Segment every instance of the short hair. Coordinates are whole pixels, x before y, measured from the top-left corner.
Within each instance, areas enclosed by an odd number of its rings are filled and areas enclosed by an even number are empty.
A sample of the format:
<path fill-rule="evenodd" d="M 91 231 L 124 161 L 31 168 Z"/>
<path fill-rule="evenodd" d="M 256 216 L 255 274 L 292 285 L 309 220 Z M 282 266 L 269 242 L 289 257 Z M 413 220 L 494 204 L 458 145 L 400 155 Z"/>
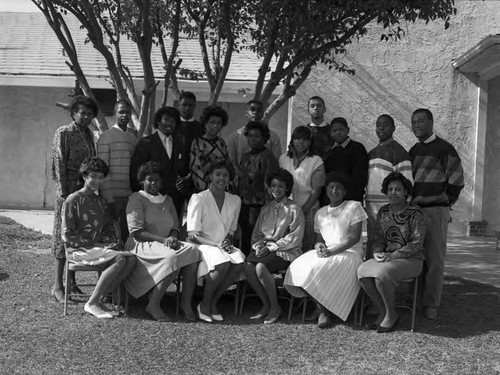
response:
<path fill-rule="evenodd" d="M 344 171 L 340 170 L 336 170 L 331 172 L 326 175 L 325 186 L 327 187 L 329 184 L 334 182 L 339 183 L 348 191 L 351 185 L 351 179 Z"/>
<path fill-rule="evenodd" d="M 292 174 L 288 171 L 285 169 L 281 168 L 277 170 L 277 171 L 269 173 L 266 177 L 266 184 L 269 188 L 271 185 L 272 180 L 275 179 L 279 181 L 284 183 L 286 187 L 286 195 L 289 196 L 292 192 L 294 181 Z"/>
<path fill-rule="evenodd" d="M 270 132 L 269 128 L 266 124 L 261 121 L 249 121 L 246 125 L 244 129 L 244 135 L 248 137 L 248 133 L 252 130 L 258 130 L 262 133 L 261 134 L 264 139 L 264 143 L 267 142 L 270 138 Z"/>
<path fill-rule="evenodd" d="M 68 107 L 70 112 L 71 118 L 78 110 L 80 105 L 91 109 L 94 115 L 94 117 L 98 115 L 99 110 L 98 106 L 95 100 L 92 99 L 92 98 L 81 95 L 78 95 L 74 96 L 70 103 Z"/>
<path fill-rule="evenodd" d="M 93 172 L 96 173 L 103 173 L 104 177 L 108 176 L 109 169 L 105 161 L 97 157 L 91 157 L 84 160 L 81 164 L 79 170 L 81 176 L 84 177 L 88 175 Z"/>
<path fill-rule="evenodd" d="M 153 127 L 156 129 L 158 128 L 158 125 L 162 118 L 166 115 L 173 118 L 176 122 L 176 131 L 179 124 L 180 126 L 181 121 L 180 117 L 180 113 L 176 108 L 169 106 L 165 106 L 158 109 L 155 114 L 154 117 Z"/>
<path fill-rule="evenodd" d="M 330 123 L 330 125 L 332 125 L 336 123 L 339 123 L 343 125 L 344 127 L 349 128 L 348 124 L 346 119 L 342 117 L 335 117 Z"/>
<path fill-rule="evenodd" d="M 261 109 L 265 108 L 264 107 L 264 105 L 262 101 L 255 99 L 253 99 L 249 101 L 248 100 L 247 105 L 250 106 L 252 104 L 256 104 L 260 106 Z"/>
<path fill-rule="evenodd" d="M 228 115 L 226 111 L 221 107 L 217 105 L 213 104 L 206 107 L 204 109 L 201 115 L 201 122 L 204 126 L 209 121 L 210 117 L 214 116 L 216 117 L 220 117 L 222 121 L 222 127 L 226 126 L 228 121 Z"/>
<path fill-rule="evenodd" d="M 179 102 L 180 102 L 184 99 L 192 100 L 196 102 L 196 97 L 194 93 L 189 91 L 182 91 L 179 97 Z"/>
<path fill-rule="evenodd" d="M 433 120 L 433 116 L 432 112 L 428 109 L 424 108 L 418 108 L 413 112 L 412 116 L 419 113 L 425 113 L 427 116 L 428 120 L 434 121 Z"/>
<path fill-rule="evenodd" d="M 231 181 L 234 180 L 235 176 L 235 171 L 233 166 L 232 163 L 225 159 L 218 159 L 211 164 L 208 170 L 207 175 L 211 175 L 213 172 L 215 170 L 224 168 L 225 169 L 229 172 Z"/>
<path fill-rule="evenodd" d="M 290 142 L 288 146 L 287 156 L 291 158 L 293 157 L 293 141 L 296 139 L 304 139 L 312 142 L 313 135 L 312 131 L 309 127 L 305 126 L 298 126 L 293 130 Z M 313 156 L 313 152 L 311 147 L 309 147 L 309 151 L 307 155 L 308 156 Z"/>
<path fill-rule="evenodd" d="M 394 119 L 391 115 L 387 114 L 381 114 L 381 115 L 377 117 L 380 118 L 384 118 L 388 119 L 392 127 L 395 127 L 395 123 Z"/>
<path fill-rule="evenodd" d="M 138 169 L 137 174 L 137 180 L 142 183 L 145 179 L 147 175 L 155 173 L 161 175 L 162 169 L 162 165 L 160 162 L 154 161 L 148 161 L 140 166 Z"/>
<path fill-rule="evenodd" d="M 323 98 L 319 96 L 313 96 L 309 98 L 308 103 L 308 107 L 312 99 L 313 100 L 318 100 L 322 102 L 323 106 L 325 106 L 326 108 L 326 106 L 325 102 Z"/>
<path fill-rule="evenodd" d="M 125 105 L 132 109 L 132 105 L 131 104 L 128 100 L 124 99 L 121 99 L 117 101 L 114 106 L 114 111 L 116 111 L 117 107 L 120 105 Z"/>
<path fill-rule="evenodd" d="M 383 181 L 382 184 L 381 192 L 386 195 L 387 195 L 388 191 L 388 186 L 391 182 L 396 181 L 400 181 L 407 192 L 407 195 L 411 195 L 413 187 L 411 181 L 402 174 L 399 172 L 392 172 L 386 176 Z"/>

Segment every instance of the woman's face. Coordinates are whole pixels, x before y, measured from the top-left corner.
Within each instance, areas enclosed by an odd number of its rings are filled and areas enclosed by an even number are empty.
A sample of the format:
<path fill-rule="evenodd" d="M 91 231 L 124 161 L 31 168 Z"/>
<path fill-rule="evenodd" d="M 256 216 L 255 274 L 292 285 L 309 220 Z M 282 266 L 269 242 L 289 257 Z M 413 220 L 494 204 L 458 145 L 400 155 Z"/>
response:
<path fill-rule="evenodd" d="M 302 155 L 308 152 L 309 151 L 310 143 L 311 143 L 310 140 L 302 138 L 295 138 L 297 139 L 293 139 L 293 146 L 297 154 Z"/>
<path fill-rule="evenodd" d="M 84 105 L 79 105 L 77 111 L 73 113 L 73 118 L 75 123 L 79 126 L 84 127 L 88 127 L 90 124 L 93 118 L 95 117 L 93 112 L 92 109 Z"/>
<path fill-rule="evenodd" d="M 274 178 L 271 181 L 270 187 L 270 191 L 273 198 L 276 202 L 280 202 L 282 199 L 286 197 L 287 193 L 287 187 L 285 183 L 284 182 Z"/>
<path fill-rule="evenodd" d="M 206 136 L 210 138 L 212 138 L 217 137 L 223 126 L 222 118 L 218 116 L 210 116 L 208 120 L 205 124 L 206 132 Z"/>
<path fill-rule="evenodd" d="M 85 187 L 94 191 L 98 191 L 101 185 L 104 178 L 104 173 L 100 172 L 91 172 L 84 176 L 83 176 Z"/>
<path fill-rule="evenodd" d="M 230 179 L 230 172 L 225 168 L 217 168 L 219 169 L 214 169 L 210 175 L 210 179 L 212 183 L 212 187 L 221 190 L 225 190 L 228 185 L 229 185 Z"/>
<path fill-rule="evenodd" d="M 143 188 L 144 191 L 149 194 L 155 196 L 159 194 L 159 191 L 161 187 L 161 177 L 159 173 L 151 173 L 147 174 L 142 182 Z"/>
<path fill-rule="evenodd" d="M 248 130 L 247 137 L 246 135 L 248 144 L 251 149 L 261 149 L 264 144 L 264 138 L 260 130 L 258 129 L 253 129 L 249 131 Z"/>
<path fill-rule="evenodd" d="M 387 195 L 389 199 L 390 204 L 393 206 L 397 206 L 402 204 L 402 203 L 406 201 L 407 192 L 402 182 L 398 180 L 394 180 L 389 183 L 387 189 Z"/>
<path fill-rule="evenodd" d="M 164 135 L 168 136 L 172 134 L 175 130 L 177 125 L 176 119 L 172 117 L 167 114 L 164 114 L 158 124 L 158 130 L 162 132 Z"/>
<path fill-rule="evenodd" d="M 345 187 L 340 183 L 335 181 L 329 183 L 326 188 L 327 197 L 328 197 L 332 206 L 337 206 L 343 202 L 347 191 Z"/>

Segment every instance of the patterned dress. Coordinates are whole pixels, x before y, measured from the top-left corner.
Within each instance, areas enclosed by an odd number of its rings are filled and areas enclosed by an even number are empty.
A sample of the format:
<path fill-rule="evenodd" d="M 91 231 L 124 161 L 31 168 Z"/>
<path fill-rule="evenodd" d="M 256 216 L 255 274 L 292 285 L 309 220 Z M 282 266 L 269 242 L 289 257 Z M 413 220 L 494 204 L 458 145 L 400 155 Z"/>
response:
<path fill-rule="evenodd" d="M 53 241 L 53 252 L 55 257 L 59 259 L 65 259 L 65 254 L 61 235 L 62 207 L 67 196 L 81 188 L 83 185 L 80 180 L 79 168 L 82 162 L 87 158 L 95 156 L 96 152 L 93 136 L 91 130 L 87 127 L 84 128 L 80 127 L 74 122 L 68 125 L 59 127 L 56 131 L 53 142 L 52 149 L 52 178 L 56 184 Z"/>
<path fill-rule="evenodd" d="M 209 187 L 208 172 L 212 164 L 217 161 L 224 160 L 230 161 L 225 142 L 222 138 L 218 137 L 215 139 L 208 139 L 204 137 L 199 137 L 194 139 L 191 146 L 190 169 L 195 190 L 197 192 L 203 191 Z"/>
<path fill-rule="evenodd" d="M 92 192 L 84 192 L 83 189 L 70 195 L 64 203 L 62 213 L 62 238 L 66 244 L 66 256 L 69 261 L 82 264 L 96 266 L 106 264 L 117 257 L 131 255 L 131 254 L 111 249 L 116 248 L 119 240 L 116 236 L 108 210 L 108 206 L 104 198 Z"/>
<path fill-rule="evenodd" d="M 414 206 L 408 205 L 406 209 L 396 214 L 391 214 L 390 205 L 385 205 L 379 210 L 375 229 L 373 247 L 374 253 L 383 252 L 397 253 L 401 258 L 392 260 L 388 262 L 378 262 L 374 259 L 371 259 L 362 264 L 358 269 L 358 278 L 362 278 L 367 277 L 376 278 L 384 282 L 396 285 L 398 281 L 419 275 L 422 269 L 424 256 L 425 220 L 424 215 L 418 207 Z"/>
<path fill-rule="evenodd" d="M 360 241 L 350 248 L 336 255 L 324 258 L 318 257 L 316 251 L 308 251 L 292 262 L 285 277 L 284 284 L 289 293 L 297 297 L 306 297 L 305 291 L 326 308 L 341 319 L 346 320 L 358 294 L 360 287 L 357 277 L 357 269 L 362 263 L 363 251 L 361 238 Z M 351 226 L 366 220 L 367 216 L 360 202 L 354 201 L 345 201 L 337 207 L 323 206 L 316 214 L 314 222 L 314 231 L 321 234 L 328 248 L 344 242 Z"/>
<path fill-rule="evenodd" d="M 167 276 L 187 265 L 198 262 L 201 258 L 200 252 L 192 245 L 185 242 L 180 242 L 180 249 L 174 250 L 157 241 L 141 241 L 133 237 L 136 232 L 144 230 L 162 237 L 168 237 L 172 229 L 179 229 L 179 222 L 173 201 L 169 196 L 152 196 L 142 191 L 131 194 L 127 207 L 127 219 L 130 235 L 124 248 L 137 256 L 136 266 L 130 275 L 125 281 L 125 286 L 128 292 L 135 298 L 142 296 Z"/>

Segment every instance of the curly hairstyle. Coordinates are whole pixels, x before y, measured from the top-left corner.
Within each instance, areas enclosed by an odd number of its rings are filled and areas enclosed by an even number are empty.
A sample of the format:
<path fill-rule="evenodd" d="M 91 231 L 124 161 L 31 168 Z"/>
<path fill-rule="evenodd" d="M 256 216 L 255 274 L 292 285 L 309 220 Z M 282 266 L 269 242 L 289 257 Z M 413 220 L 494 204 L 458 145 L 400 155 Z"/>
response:
<path fill-rule="evenodd" d="M 235 177 L 235 171 L 233 166 L 230 162 L 225 159 L 220 159 L 211 164 L 209 169 L 208 170 L 207 175 L 211 175 L 215 170 L 220 169 L 226 169 L 229 173 L 231 182 Z"/>
<path fill-rule="evenodd" d="M 266 177 L 266 184 L 269 188 L 271 185 L 272 180 L 275 179 L 279 181 L 284 183 L 286 187 L 286 195 L 289 196 L 292 192 L 294 181 L 293 177 L 291 173 L 284 169 L 281 168 L 277 170 L 277 171 L 269 173 Z"/>
<path fill-rule="evenodd" d="M 351 178 L 344 172 L 340 170 L 336 170 L 331 172 L 326 175 L 325 186 L 328 186 L 329 184 L 334 182 L 339 183 L 347 190 L 350 188 L 351 182 Z"/>
<path fill-rule="evenodd" d="M 81 164 L 79 170 L 81 176 L 84 177 L 88 175 L 93 172 L 96 173 L 103 173 L 104 177 L 108 176 L 109 169 L 106 163 L 101 159 L 97 157 L 92 157 L 84 160 Z"/>
<path fill-rule="evenodd" d="M 209 120 L 212 116 L 220 117 L 222 121 L 222 127 L 226 127 L 228 120 L 228 115 L 226 111 L 221 107 L 217 105 L 213 104 L 215 105 L 210 105 L 204 108 L 200 118 L 201 124 L 206 125 Z"/>
<path fill-rule="evenodd" d="M 71 117 L 74 118 L 74 114 L 78 111 L 80 106 L 84 106 L 92 110 L 94 117 L 98 115 L 99 109 L 97 103 L 91 98 L 81 95 L 75 95 L 69 104 L 68 108 L 70 112 Z"/>
<path fill-rule="evenodd" d="M 178 128 L 181 122 L 180 113 L 176 108 L 168 106 L 165 106 L 158 109 L 155 114 L 154 117 L 153 128 L 157 129 L 163 117 L 163 116 L 167 115 L 169 117 L 173 118 L 176 122 L 176 127 L 174 131 L 175 132 Z"/>
<path fill-rule="evenodd" d="M 298 126 L 293 131 L 286 155 L 291 158 L 293 158 L 294 154 L 294 148 L 293 141 L 296 139 L 304 139 L 311 142 L 312 140 L 313 135 L 311 129 L 310 129 L 306 126 Z M 314 154 L 311 147 L 310 146 L 307 155 L 309 157 L 313 156 Z"/>
<path fill-rule="evenodd" d="M 264 123 L 260 121 L 249 121 L 245 126 L 244 131 L 244 135 L 247 136 L 251 130 L 259 130 L 261 134 L 264 139 L 264 143 L 266 143 L 270 138 L 270 131 L 268 126 Z"/>
<path fill-rule="evenodd" d="M 407 196 L 411 195 L 413 187 L 411 181 L 402 174 L 399 172 L 391 172 L 390 174 L 385 177 L 382 183 L 382 185 L 381 192 L 386 195 L 388 194 L 388 186 L 390 182 L 395 181 L 400 181 L 402 184 L 407 193 Z"/>
<path fill-rule="evenodd" d="M 137 172 L 137 180 L 142 183 L 145 179 L 147 175 L 156 173 L 160 175 L 161 175 L 162 169 L 162 164 L 158 162 L 154 161 L 148 161 L 140 166 Z"/>

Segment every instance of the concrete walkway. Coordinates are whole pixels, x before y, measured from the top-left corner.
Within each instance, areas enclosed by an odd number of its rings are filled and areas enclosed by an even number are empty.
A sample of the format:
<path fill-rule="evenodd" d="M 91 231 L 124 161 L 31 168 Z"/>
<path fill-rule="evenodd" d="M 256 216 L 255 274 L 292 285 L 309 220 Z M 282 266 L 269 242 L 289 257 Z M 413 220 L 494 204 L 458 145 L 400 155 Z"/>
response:
<path fill-rule="evenodd" d="M 448 246 L 448 252 L 445 267 L 445 273 L 448 275 L 458 276 L 467 279 L 491 285 L 500 288 L 500 250 L 496 250 L 496 239 L 492 237 L 449 237 Z M 53 222 L 53 211 L 35 210 L 14 210 L 0 209 L 0 216 L 6 216 L 29 228 L 34 229 L 46 234 L 52 234 Z"/>

